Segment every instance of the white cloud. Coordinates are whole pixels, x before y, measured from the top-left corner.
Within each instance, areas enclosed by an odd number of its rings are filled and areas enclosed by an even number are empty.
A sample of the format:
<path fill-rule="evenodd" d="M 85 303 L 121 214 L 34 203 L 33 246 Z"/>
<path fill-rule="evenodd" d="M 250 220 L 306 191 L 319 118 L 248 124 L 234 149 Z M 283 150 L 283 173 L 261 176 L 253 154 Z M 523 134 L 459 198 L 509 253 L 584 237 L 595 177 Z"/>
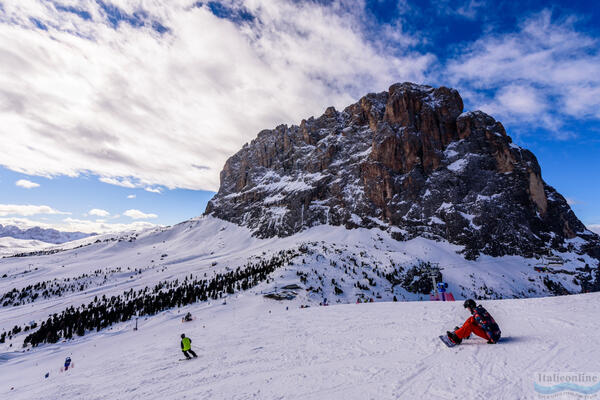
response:
<path fill-rule="evenodd" d="M 90 215 L 92 215 L 100 217 L 106 217 L 110 215 L 111 214 L 107 211 L 102 209 L 92 209 L 87 213 Z"/>
<path fill-rule="evenodd" d="M 139 187 L 139 184 L 137 184 L 133 183 L 130 179 L 126 178 L 118 177 L 113 178 L 109 177 L 100 177 L 99 179 L 101 182 L 114 185 L 129 188 L 134 188 Z"/>
<path fill-rule="evenodd" d="M 56 10 L 52 2 L 4 0 L 3 5 L 7 23 L 0 23 L 0 123 L 3 128 L 3 156 L 0 163 L 11 169 L 34 175 L 50 176 L 60 174 L 72 176 L 89 172 L 102 176 L 102 182 L 133 188 L 160 185 L 170 188 L 217 189 L 219 173 L 226 159 L 261 130 L 283 123 L 299 123 L 302 118 L 321 114 L 327 106 L 344 107 L 368 92 L 384 90 L 395 81 L 424 81 L 424 73 L 434 60 L 433 55 L 414 52 L 410 47 L 416 40 L 396 26 L 394 45 L 384 42 L 390 35 L 373 33 L 365 27 L 364 1 L 342 1 L 324 5 L 314 2 L 255 0 L 227 3 L 237 7 L 241 3 L 254 17 L 253 21 L 237 24 L 213 15 L 206 6 L 193 8 L 193 0 L 175 0 L 167 2 L 132 0 L 117 2 L 125 14 L 143 10 L 171 31 L 162 35 L 149 28 L 135 28 L 122 21 L 116 30 L 111 27 L 97 2 L 88 0 L 75 3 L 92 15 L 91 20 L 85 20 L 74 14 Z M 48 32 L 37 28 L 29 17 L 35 18 L 48 26 Z"/>
<path fill-rule="evenodd" d="M 552 130 L 558 138 L 570 137 L 569 133 L 562 132 L 563 124 L 570 118 L 600 118 L 600 54 L 598 50 L 598 39 L 577 30 L 575 18 L 559 20 L 553 19 L 551 11 L 546 10 L 523 21 L 516 32 L 505 34 L 489 34 L 470 44 L 449 61 L 445 73 L 446 79 L 459 90 L 468 102 L 492 114 L 505 123 L 527 122 L 529 131 L 531 126 Z"/>
<path fill-rule="evenodd" d="M 158 188 L 146 187 L 145 190 L 152 193 L 156 193 L 158 194 L 162 193 L 162 189 L 160 188 Z"/>
<path fill-rule="evenodd" d="M 129 195 L 127 197 L 128 199 L 132 199 L 136 198 L 136 195 L 134 194 Z"/>
<path fill-rule="evenodd" d="M 65 231 L 77 231 L 87 233 L 109 233 L 134 230 L 139 230 L 149 228 L 157 225 L 147 222 L 141 222 L 137 221 L 129 224 L 115 223 L 108 223 L 101 219 L 95 220 L 96 221 L 69 218 L 65 218 L 60 224 L 53 224 L 53 228 Z"/>
<path fill-rule="evenodd" d="M 40 186 L 39 184 L 28 180 L 22 179 L 21 179 L 17 181 L 16 180 L 15 185 L 21 187 L 28 189 L 35 188 Z"/>
<path fill-rule="evenodd" d="M 545 106 L 534 88 L 530 87 L 525 87 L 521 85 L 509 85 L 499 90 L 496 96 L 496 99 L 504 112 L 507 112 L 521 114 L 535 114 L 544 111 Z"/>
<path fill-rule="evenodd" d="M 123 215 L 127 216 L 133 219 L 143 219 L 156 218 L 159 217 L 155 214 L 150 213 L 148 214 L 142 212 L 142 211 L 134 209 L 129 209 L 124 212 Z"/>
<path fill-rule="evenodd" d="M 591 224 L 586 226 L 591 231 L 600 235 L 600 224 Z"/>
<path fill-rule="evenodd" d="M 31 216 L 39 214 L 71 214 L 68 212 L 64 212 L 56 210 L 51 207 L 44 205 L 24 205 L 4 204 L 0 204 L 0 216 L 18 215 L 21 216 Z"/>
<path fill-rule="evenodd" d="M 28 229 L 36 226 L 47 229 L 50 228 L 54 228 L 54 226 L 46 222 L 40 221 L 34 221 L 30 219 L 26 218 L 12 217 L 0 217 L 0 225 L 13 225 L 18 227 L 22 229 Z"/>

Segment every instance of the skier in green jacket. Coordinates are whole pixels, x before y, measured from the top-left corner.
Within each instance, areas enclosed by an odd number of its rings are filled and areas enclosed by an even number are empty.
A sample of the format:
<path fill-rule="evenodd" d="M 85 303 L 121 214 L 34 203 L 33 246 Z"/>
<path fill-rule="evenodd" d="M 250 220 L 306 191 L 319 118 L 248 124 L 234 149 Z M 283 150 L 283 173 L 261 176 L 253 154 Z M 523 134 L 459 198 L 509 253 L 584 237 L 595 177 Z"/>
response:
<path fill-rule="evenodd" d="M 186 357 L 187 359 L 191 359 L 190 354 L 195 358 L 197 358 L 197 357 L 196 353 L 192 350 L 191 349 L 191 339 L 185 336 L 185 334 L 181 334 L 181 348 L 183 353 Z"/>

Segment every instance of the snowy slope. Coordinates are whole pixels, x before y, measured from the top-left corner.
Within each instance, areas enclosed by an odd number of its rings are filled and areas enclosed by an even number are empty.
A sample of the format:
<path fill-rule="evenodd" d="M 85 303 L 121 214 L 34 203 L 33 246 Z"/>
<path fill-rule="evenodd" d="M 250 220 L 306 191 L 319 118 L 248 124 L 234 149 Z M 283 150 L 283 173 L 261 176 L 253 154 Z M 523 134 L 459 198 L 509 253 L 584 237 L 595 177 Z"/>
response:
<path fill-rule="evenodd" d="M 52 246 L 52 244 L 37 240 L 16 239 L 11 237 L 0 237 L 0 256 L 11 255 L 11 254 L 28 252 L 32 251 L 41 250 Z"/>
<path fill-rule="evenodd" d="M 485 305 L 501 326 L 504 338 L 498 345 L 489 345 L 480 339 L 470 339 L 455 349 L 447 349 L 436 336 L 466 318 L 467 314 L 459 303 L 413 302 L 356 304 L 300 309 L 297 302 L 283 303 L 266 299 L 257 294 L 258 288 L 226 302 L 201 303 L 141 320 L 138 331 L 132 331 L 132 321 L 65 343 L 43 346 L 33 351 L 0 353 L 0 399 L 53 399 L 64 398 L 94 400 L 133 399 L 378 399 L 534 399 L 533 382 L 536 373 L 546 371 L 597 371 L 600 349 L 595 341 L 600 323 L 595 316 L 600 303 L 599 293 L 536 299 L 485 301 Z M 198 360 L 180 362 L 179 335 L 184 332 L 193 339 L 193 347 L 200 356 Z M 66 356 L 72 356 L 75 368 L 60 374 L 59 369 Z M 180 317 L 189 310 L 197 319 L 183 324 Z"/>
<path fill-rule="evenodd" d="M 532 269 L 540 261 L 515 256 L 498 258 L 483 256 L 476 261 L 466 261 L 459 253 L 461 246 L 420 238 L 401 243 L 379 229 L 348 229 L 323 225 L 286 238 L 257 239 L 245 228 L 211 217 L 202 217 L 170 227 L 93 237 L 46 249 L 34 256 L 0 258 L 0 333 L 34 322 L 39 324 L 53 314 L 88 303 L 96 296 L 118 296 L 131 289 L 137 290 L 192 275 L 202 277 L 266 259 L 281 250 L 295 249 L 300 254 L 252 289 L 179 308 L 140 318 L 140 329 L 134 333 L 132 320 L 67 341 L 22 348 L 27 331 L 11 335 L 0 347 L 0 398 L 33 399 L 69 397 L 86 399 L 273 398 L 410 398 L 427 393 L 427 398 L 524 398 L 533 373 L 541 369 L 590 371 L 598 357 L 598 347 L 588 342 L 598 330 L 597 308 L 600 301 L 599 294 L 520 300 L 485 301 L 486 305 L 498 321 L 507 340 L 496 346 L 488 346 L 477 339 L 450 351 L 435 337 L 468 317 L 459 303 L 391 302 L 394 297 L 400 300 L 427 300 L 428 295 L 415 289 L 425 282 L 408 272 L 423 264 L 437 265 L 455 297 L 514 298 L 547 296 L 553 294 L 542 281 L 551 278 L 573 293 L 581 289 L 574 281 L 586 263 L 596 268 L 596 261 L 574 253 L 562 253 L 562 272 L 539 273 Z M 179 363 L 179 334 L 184 330 L 191 338 L 202 359 Z M 66 355 L 72 355 L 76 368 L 66 373 L 57 372 Z M 278 301 L 265 298 L 265 294 L 293 294 L 294 300 Z M 43 283 L 50 293 L 32 298 L 32 287 Z M 189 310 L 197 320 L 182 325 L 181 316 Z M 372 304 L 354 304 L 357 299 L 374 299 Z M 389 277 L 395 273 L 404 278 L 393 284 Z M 325 298 L 333 307 L 317 307 Z M 8 293 L 28 293 L 24 296 L 6 297 Z"/>
<path fill-rule="evenodd" d="M 444 280 L 456 297 L 507 298 L 535 297 L 553 295 L 543 280 L 551 279 L 575 294 L 582 290 L 573 280 L 585 264 L 596 266 L 596 261 L 573 253 L 560 254 L 566 263 L 560 268 L 567 273 L 537 273 L 533 268 L 540 261 L 516 256 L 497 258 L 482 256 L 476 261 L 467 261 L 459 253 L 461 246 L 419 238 L 404 242 L 395 241 L 385 232 L 361 228 L 350 230 L 343 227 L 319 226 L 286 238 L 257 239 L 247 229 L 212 217 L 202 217 L 167 228 L 157 228 L 138 233 L 133 232 L 119 236 L 109 235 L 83 239 L 69 244 L 73 249 L 40 256 L 0 258 L 0 300 L 0 333 L 33 321 L 40 322 L 53 313 L 59 313 L 68 307 L 89 303 L 94 297 L 119 295 L 128 290 L 154 286 L 159 281 L 179 279 L 190 274 L 201 277 L 242 266 L 249 260 L 263 259 L 280 250 L 305 248 L 305 252 L 284 269 L 275 271 L 269 281 L 259 286 L 264 293 L 279 292 L 284 285 L 297 284 L 301 289 L 295 291 L 298 300 L 308 304 L 317 304 L 327 299 L 329 303 L 355 303 L 359 298 L 379 301 L 428 299 L 428 295 L 411 290 L 400 284 L 394 285 L 384 276 L 400 268 L 406 271 L 425 261 L 440 266 Z M 39 296 L 32 302 L 30 296 L 10 301 L 5 307 L 6 294 L 14 290 L 20 291 L 39 283 L 61 290 L 60 295 Z M 19 335 L 12 342 L 22 344 L 23 336 Z M 11 343 L 0 344 L 0 351 Z M 335 286 L 343 292 L 336 295 Z"/>

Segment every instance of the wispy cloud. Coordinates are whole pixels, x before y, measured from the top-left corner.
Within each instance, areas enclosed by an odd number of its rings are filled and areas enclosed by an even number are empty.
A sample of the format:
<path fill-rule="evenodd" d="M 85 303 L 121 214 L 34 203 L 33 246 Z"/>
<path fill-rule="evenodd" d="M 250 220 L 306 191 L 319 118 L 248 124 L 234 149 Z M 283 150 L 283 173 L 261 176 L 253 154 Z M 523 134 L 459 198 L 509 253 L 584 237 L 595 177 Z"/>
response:
<path fill-rule="evenodd" d="M 132 199 L 136 198 L 136 195 L 134 194 L 129 195 L 127 197 L 128 199 Z"/>
<path fill-rule="evenodd" d="M 448 0 L 438 0 L 435 5 L 438 13 L 444 15 L 456 15 L 471 20 L 473 20 L 481 16 L 482 11 L 485 12 L 489 2 L 485 0 L 456 0 L 452 1 Z"/>
<path fill-rule="evenodd" d="M 40 186 L 39 184 L 28 180 L 22 179 L 19 180 L 15 182 L 16 187 L 17 186 L 28 189 L 35 188 Z"/>
<path fill-rule="evenodd" d="M 99 180 L 104 183 L 110 184 L 127 188 L 135 188 L 140 186 L 139 182 L 138 185 L 128 178 L 116 177 L 100 177 Z"/>
<path fill-rule="evenodd" d="M 51 207 L 44 205 L 24 205 L 4 204 L 0 204 L 0 216 L 7 216 L 11 215 L 20 216 L 31 216 L 41 214 L 71 214 L 68 212 L 64 212 L 56 210 Z"/>
<path fill-rule="evenodd" d="M 421 82 L 435 57 L 413 51 L 410 47 L 416 40 L 396 25 L 394 43 L 390 43 L 383 27 L 380 35 L 365 26 L 364 2 L 337 1 L 332 3 L 259 0 L 223 3 L 218 13 L 207 4 L 186 0 L 159 2 L 134 0 L 118 2 L 123 18 L 101 6 L 110 2 L 83 1 L 74 3 L 70 9 L 57 7 L 53 2 L 4 0 L 0 27 L 0 70 L 11 72 L 0 74 L 0 124 L 4 128 L 3 156 L 0 163 L 11 169 L 35 175 L 76 175 L 89 172 L 102 176 L 102 182 L 133 188 L 160 185 L 168 188 L 217 189 L 218 174 L 226 159 L 262 129 L 284 123 L 298 123 L 302 118 L 322 113 L 327 105 L 343 107 L 367 92 L 385 90 L 391 82 L 409 80 Z M 129 18 L 142 9 L 147 17 L 139 22 Z"/>
<path fill-rule="evenodd" d="M 145 213 L 139 210 L 133 209 L 129 209 L 124 212 L 123 215 L 127 216 L 133 219 L 147 219 L 156 218 L 159 217 L 155 214 L 149 213 Z"/>
<path fill-rule="evenodd" d="M 146 187 L 145 190 L 152 193 L 156 193 L 158 194 L 162 193 L 162 189 L 157 187 L 156 188 L 150 187 Z"/>
<path fill-rule="evenodd" d="M 451 83 L 469 95 L 469 101 L 505 122 L 527 122 L 554 132 L 557 138 L 571 137 L 560 129 L 569 118 L 600 118 L 600 54 L 597 39 L 576 29 L 576 18 L 554 20 L 549 9 L 523 20 L 517 31 L 505 34 L 490 33 L 469 45 L 448 63 L 445 75 Z"/>

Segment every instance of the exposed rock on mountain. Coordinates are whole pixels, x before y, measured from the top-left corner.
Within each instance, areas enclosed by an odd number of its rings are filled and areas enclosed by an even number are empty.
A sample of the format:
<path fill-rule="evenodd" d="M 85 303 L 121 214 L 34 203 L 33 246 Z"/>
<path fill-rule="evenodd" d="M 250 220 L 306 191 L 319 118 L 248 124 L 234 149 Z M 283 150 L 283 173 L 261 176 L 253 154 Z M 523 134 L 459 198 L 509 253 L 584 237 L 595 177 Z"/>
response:
<path fill-rule="evenodd" d="M 537 160 L 531 152 L 513 144 L 501 123 L 481 111 L 463 113 L 463 102 L 457 90 L 403 83 L 392 85 L 387 92 L 367 95 L 340 112 L 329 106 L 322 116 L 302 121 L 299 126 L 279 126 L 272 130 L 265 130 L 227 161 L 222 172 L 219 192 L 208 204 L 206 213 L 251 228 L 259 237 L 286 236 L 318 224 L 343 225 L 347 227 L 377 227 L 392 231 L 399 240 L 420 236 L 444 239 L 465 246 L 465 255 L 471 259 L 482 253 L 497 256 L 511 254 L 530 256 L 552 250 L 579 249 L 600 258 L 600 239 L 579 221 L 561 194 L 544 182 Z"/>
<path fill-rule="evenodd" d="M 11 237 L 17 239 L 32 240 L 36 240 L 47 243 L 58 244 L 80 239 L 94 235 L 80 232 L 64 232 L 53 229 L 44 229 L 39 227 L 35 227 L 27 229 L 22 229 L 16 226 L 10 225 L 0 225 L 0 237 Z"/>

